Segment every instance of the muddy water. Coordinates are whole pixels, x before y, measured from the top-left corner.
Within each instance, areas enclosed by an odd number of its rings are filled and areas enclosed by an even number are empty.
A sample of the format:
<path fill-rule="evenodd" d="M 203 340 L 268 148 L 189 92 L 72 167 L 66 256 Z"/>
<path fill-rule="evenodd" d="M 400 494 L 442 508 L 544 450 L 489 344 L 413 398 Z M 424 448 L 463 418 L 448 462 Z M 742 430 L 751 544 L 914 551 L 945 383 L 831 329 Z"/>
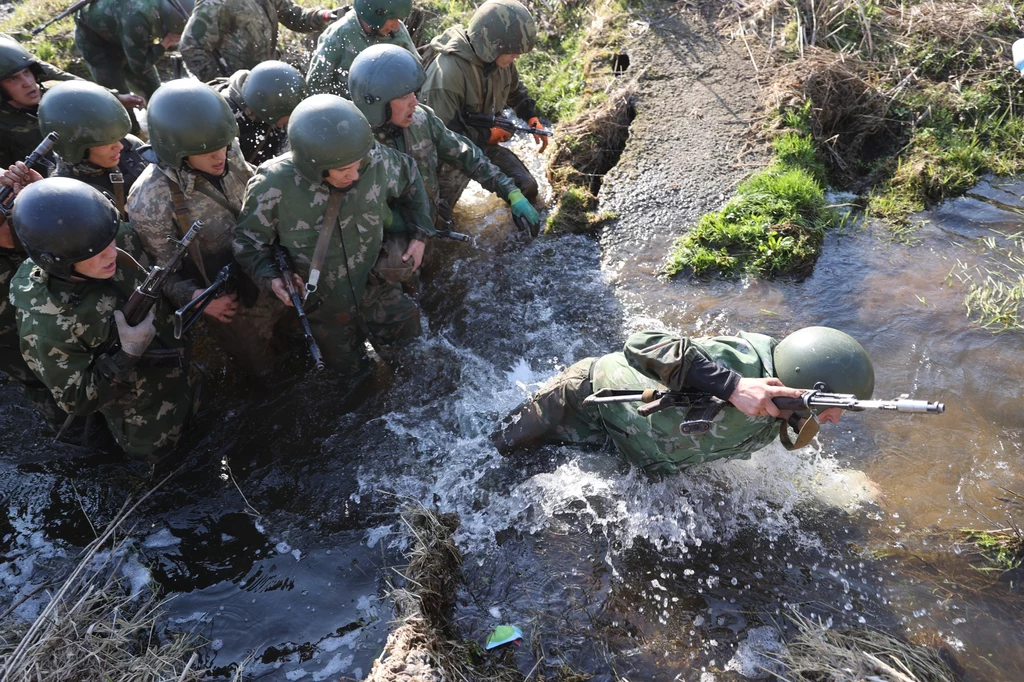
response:
<path fill-rule="evenodd" d="M 123 571 L 137 583 L 150 578 L 170 594 L 170 629 L 198 631 L 212 641 L 204 664 L 225 675 L 244 660 L 252 680 L 360 679 L 382 648 L 391 615 L 385 589 L 407 543 L 395 512 L 412 499 L 463 517 L 458 537 L 467 562 L 457 621 L 462 635 L 480 640 L 498 623 L 519 623 L 529 641 L 508 655 L 527 673 L 538 663 L 547 675 L 565 666 L 603 679 L 664 680 L 736 679 L 772 664 L 757 653 L 784 640 L 789 608 L 837 627 L 862 623 L 953 648 L 973 680 L 1016 680 L 1024 666 L 1016 580 L 975 571 L 955 542 L 960 527 L 1001 527 L 1021 514 L 1007 490 L 1024 493 L 1024 418 L 1019 407 L 1024 336 L 980 331 L 964 316 L 962 284 L 946 281 L 958 262 L 982 263 L 975 239 L 1017 227 L 1016 215 L 977 199 L 957 200 L 927 215 L 913 247 L 889 242 L 880 228 L 853 223 L 829 236 L 814 276 L 801 283 L 666 283 L 654 277 L 667 245 L 606 235 L 600 253 L 592 239 L 571 236 L 527 241 L 514 233 L 502 202 L 478 194 L 460 208 L 459 226 L 477 237 L 473 245 L 444 245 L 422 297 L 429 331 L 400 368 L 348 383 L 303 375 L 298 361 L 266 387 L 214 376 L 221 389 L 191 446 L 190 470 L 158 492 L 135 519 L 133 543 Z M 749 329 L 780 335 L 807 323 L 840 326 L 861 340 L 874 358 L 879 397 L 908 393 L 948 404 L 945 416 L 856 415 L 824 430 L 815 448 L 796 454 L 772 447 L 745 461 L 719 463 L 653 484 L 625 469 L 611 452 L 549 447 L 529 459 L 501 460 L 485 437 L 495 420 L 558 369 L 584 357 L 615 350 L 629 331 L 654 326 L 710 334 Z M 7 518 L 0 522 L 0 593 L 5 606 L 62 571 L 138 485 L 113 455 L 49 444 L 10 386 L 0 387 L 0 486 Z M 975 194 L 1016 206 L 1024 185 L 979 186 Z M 30 597 L 16 611 L 31 618 L 40 601 Z"/>

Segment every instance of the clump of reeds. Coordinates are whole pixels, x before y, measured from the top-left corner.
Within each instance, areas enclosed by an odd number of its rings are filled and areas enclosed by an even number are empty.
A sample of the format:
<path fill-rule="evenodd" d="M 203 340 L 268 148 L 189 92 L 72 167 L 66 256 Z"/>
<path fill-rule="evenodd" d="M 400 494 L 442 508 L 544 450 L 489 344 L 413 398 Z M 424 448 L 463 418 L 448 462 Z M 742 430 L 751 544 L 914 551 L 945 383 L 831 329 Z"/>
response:
<path fill-rule="evenodd" d="M 117 557 L 125 555 L 124 541 L 114 543 L 108 551 L 102 551 L 112 543 L 116 530 L 152 491 L 129 508 L 127 504 L 102 534 L 87 547 L 81 560 L 31 624 L 16 624 L 4 613 L 0 630 L 0 666 L 3 682 L 63 682 L 82 680 L 102 680 L 106 682 L 141 682 L 171 680 L 182 682 L 201 679 L 204 671 L 197 668 L 199 637 L 179 634 L 163 644 L 158 640 L 156 627 L 163 603 L 156 595 L 130 594 L 118 577 L 120 562 Z"/>
<path fill-rule="evenodd" d="M 1024 564 L 1024 535 L 1018 527 L 1012 526 L 1008 528 L 990 530 L 964 529 L 960 531 L 964 542 L 958 544 L 962 552 L 966 546 L 968 556 L 977 560 L 980 564 L 972 564 L 977 570 L 1002 572 L 1017 570 Z"/>
<path fill-rule="evenodd" d="M 957 682 L 957 675 L 935 650 L 910 643 L 888 634 L 872 629 L 855 629 L 835 630 L 825 628 L 795 611 L 790 617 L 798 632 L 786 645 L 786 650 L 775 657 L 783 667 L 781 678 L 790 682 L 949 682 Z"/>

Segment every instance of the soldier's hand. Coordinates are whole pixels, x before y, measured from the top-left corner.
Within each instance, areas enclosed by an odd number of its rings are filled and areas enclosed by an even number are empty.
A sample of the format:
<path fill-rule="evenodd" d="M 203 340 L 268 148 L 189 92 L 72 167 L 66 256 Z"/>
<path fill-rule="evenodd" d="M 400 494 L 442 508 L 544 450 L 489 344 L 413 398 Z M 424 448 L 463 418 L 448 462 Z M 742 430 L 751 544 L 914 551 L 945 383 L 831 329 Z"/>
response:
<path fill-rule="evenodd" d="M 533 136 L 539 147 L 538 153 L 542 153 L 545 151 L 548 144 L 548 137 L 544 135 L 538 135 L 534 134 Z M 527 123 L 529 127 L 544 130 L 546 130 L 538 117 L 534 116 L 529 119 Z"/>
<path fill-rule="evenodd" d="M 344 8 L 338 8 L 329 10 L 327 9 L 321 10 L 320 14 L 323 21 L 328 23 L 335 21 L 343 16 L 344 12 Z"/>
<path fill-rule="evenodd" d="M 138 109 L 140 110 L 146 107 L 147 102 L 145 97 L 135 94 L 130 93 L 126 94 L 119 94 L 115 97 L 127 108 Z"/>
<path fill-rule="evenodd" d="M 512 133 L 499 127 L 490 128 L 490 134 L 488 144 L 497 145 L 504 142 L 508 142 L 512 137 Z"/>
<path fill-rule="evenodd" d="M 283 277 L 279 277 L 271 281 L 271 287 L 274 294 L 288 307 L 294 307 Z M 298 275 L 292 272 L 293 285 L 297 292 L 300 298 L 305 298 L 306 293 L 305 284 Z"/>
<path fill-rule="evenodd" d="M 168 49 L 178 44 L 182 35 L 178 33 L 168 33 L 162 40 L 160 44 L 164 49 Z"/>
<path fill-rule="evenodd" d="M 143 355 L 156 335 L 154 324 L 154 312 L 151 308 L 145 318 L 134 326 L 128 324 L 122 311 L 118 310 L 114 312 L 114 318 L 117 329 L 122 350 L 128 355 L 138 359 Z"/>
<path fill-rule="evenodd" d="M 772 402 L 772 398 L 779 397 L 801 397 L 805 390 L 785 387 L 779 379 L 774 378 L 741 378 L 737 386 L 729 397 L 729 402 L 746 415 L 757 417 L 769 416 L 779 418 L 780 414 L 779 408 Z"/>
<path fill-rule="evenodd" d="M 407 263 L 412 260 L 414 270 L 418 269 L 421 265 L 425 249 L 425 243 L 419 240 L 415 239 L 411 240 L 407 249 L 402 257 L 402 261 Z"/>
<path fill-rule="evenodd" d="M 203 313 L 223 323 L 230 323 L 237 312 L 238 306 L 238 298 L 236 293 L 231 293 L 213 299 L 204 309 Z M 204 291 L 198 288 L 193 295 L 193 299 Z"/>
<path fill-rule="evenodd" d="M 15 194 L 21 191 L 26 185 L 43 179 L 39 173 L 25 165 L 24 162 L 18 161 L 0 174 L 0 183 L 12 187 Z"/>

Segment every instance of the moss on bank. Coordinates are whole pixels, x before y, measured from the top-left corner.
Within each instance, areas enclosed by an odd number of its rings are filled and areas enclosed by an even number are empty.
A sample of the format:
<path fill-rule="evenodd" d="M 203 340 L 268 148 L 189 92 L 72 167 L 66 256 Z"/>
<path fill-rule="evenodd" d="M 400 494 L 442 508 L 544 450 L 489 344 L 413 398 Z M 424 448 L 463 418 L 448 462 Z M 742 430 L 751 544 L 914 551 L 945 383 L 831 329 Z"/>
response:
<path fill-rule="evenodd" d="M 807 275 L 817 260 L 826 229 L 838 223 L 839 217 L 835 210 L 827 206 L 822 181 L 824 166 L 818 159 L 811 136 L 787 131 L 773 142 L 775 157 L 769 167 L 756 173 L 738 187 L 735 196 L 720 210 L 703 216 L 696 226 L 676 242 L 666 264 L 666 274 L 673 275 L 685 272 L 699 277 L 717 273 L 727 276 L 750 274 L 773 277 L 785 274 Z"/>

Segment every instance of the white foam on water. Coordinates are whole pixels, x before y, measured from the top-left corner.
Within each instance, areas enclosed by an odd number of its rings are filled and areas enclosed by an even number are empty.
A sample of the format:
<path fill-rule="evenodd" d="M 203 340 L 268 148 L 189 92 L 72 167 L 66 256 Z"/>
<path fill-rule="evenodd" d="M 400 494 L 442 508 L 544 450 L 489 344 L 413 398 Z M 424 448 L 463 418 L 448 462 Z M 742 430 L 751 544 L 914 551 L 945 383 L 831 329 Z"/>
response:
<path fill-rule="evenodd" d="M 162 529 L 146 537 L 142 544 L 144 548 L 158 549 L 171 547 L 181 543 L 181 539 L 173 535 L 167 527 Z M 224 541 L 224 535 L 221 540 Z"/>
<path fill-rule="evenodd" d="M 6 601 L 13 603 L 35 590 L 42 581 L 34 580 L 37 564 L 66 557 L 64 549 L 48 539 L 43 528 L 44 520 L 35 509 L 22 509 L 12 503 L 8 508 L 7 517 L 13 531 L 1 539 L 10 547 L 5 553 L 5 560 L 0 563 L 0 583 Z M 34 620 L 41 606 L 50 599 L 46 594 L 40 594 L 36 597 L 27 599 L 16 608 L 13 615 L 26 620 Z"/>
<path fill-rule="evenodd" d="M 733 657 L 725 664 L 725 670 L 736 672 L 749 679 L 763 679 L 775 674 L 781 674 L 782 669 L 778 661 L 767 654 L 778 654 L 785 650 L 779 633 L 773 626 L 761 626 L 746 631 L 746 638 L 739 643 Z"/>
<path fill-rule="evenodd" d="M 347 655 L 335 654 L 323 668 L 314 674 L 312 679 L 316 682 L 321 682 L 347 670 L 352 664 L 355 658 L 351 655 Z"/>

